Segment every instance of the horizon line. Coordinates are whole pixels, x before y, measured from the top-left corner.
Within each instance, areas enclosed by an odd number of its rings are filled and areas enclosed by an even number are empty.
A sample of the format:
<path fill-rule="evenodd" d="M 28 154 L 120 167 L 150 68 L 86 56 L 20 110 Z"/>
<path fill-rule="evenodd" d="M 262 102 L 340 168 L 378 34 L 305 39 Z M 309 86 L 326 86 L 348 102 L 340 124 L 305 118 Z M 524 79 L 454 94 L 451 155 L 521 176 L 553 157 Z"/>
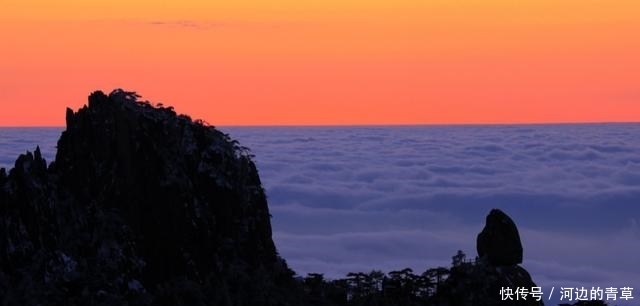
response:
<path fill-rule="evenodd" d="M 319 127 L 317 128 L 326 127 L 407 127 L 432 126 L 436 127 L 449 126 L 541 126 L 564 125 L 595 125 L 618 124 L 640 124 L 640 121 L 559 121 L 555 122 L 523 122 L 519 123 L 501 122 L 490 122 L 484 123 L 480 122 L 462 123 L 368 123 L 338 124 L 223 124 L 219 125 L 213 124 L 208 124 L 213 127 L 238 128 L 258 128 L 262 127 L 271 128 L 304 127 L 308 128 Z M 0 128 L 65 128 L 65 125 L 0 125 Z"/>

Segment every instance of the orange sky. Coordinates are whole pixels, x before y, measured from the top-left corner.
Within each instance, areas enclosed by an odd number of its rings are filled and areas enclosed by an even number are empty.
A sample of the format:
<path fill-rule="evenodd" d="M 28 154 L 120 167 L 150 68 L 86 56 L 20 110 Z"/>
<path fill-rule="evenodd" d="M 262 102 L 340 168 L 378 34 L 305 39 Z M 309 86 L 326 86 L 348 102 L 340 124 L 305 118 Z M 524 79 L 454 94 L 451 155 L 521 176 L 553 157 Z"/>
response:
<path fill-rule="evenodd" d="M 640 2 L 633 0 L 519 0 L 430 0 L 358 1 L 345 0 L 223 1 L 169 0 L 161 1 L 3 0 L 0 15 L 0 126 L 63 125 L 65 107 L 77 108 L 86 103 L 86 95 L 99 88 L 106 92 L 118 87 L 139 92 L 145 99 L 175 106 L 176 110 L 218 125 L 514 123 L 615 121 L 640 121 Z"/>

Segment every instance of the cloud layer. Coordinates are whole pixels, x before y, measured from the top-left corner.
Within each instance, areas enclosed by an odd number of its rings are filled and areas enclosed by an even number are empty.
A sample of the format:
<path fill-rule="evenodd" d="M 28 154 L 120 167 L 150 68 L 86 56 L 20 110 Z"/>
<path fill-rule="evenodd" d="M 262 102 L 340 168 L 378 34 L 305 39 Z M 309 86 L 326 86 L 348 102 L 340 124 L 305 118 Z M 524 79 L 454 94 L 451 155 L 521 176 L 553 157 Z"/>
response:
<path fill-rule="evenodd" d="M 638 124 L 603 125 L 466 126 L 315 128 L 229 128 L 223 129 L 252 149 L 268 194 L 273 215 L 274 237 L 281 253 L 299 274 L 318 272 L 337 277 L 350 271 L 389 270 L 408 266 L 418 271 L 438 265 L 449 265 L 452 256 L 459 248 L 474 258 L 476 234 L 483 228 L 485 215 L 495 206 L 504 210 L 518 223 L 525 250 L 524 265 L 542 286 L 640 286 L 640 225 L 640 143 L 637 139 L 640 129 Z"/>
<path fill-rule="evenodd" d="M 13 167 L 17 158 L 20 154 L 24 154 L 27 150 L 33 152 L 37 146 L 40 146 L 44 158 L 49 162 L 53 160 L 56 151 L 57 141 L 63 129 L 59 128 L 35 128 L 15 127 L 9 128 L 3 126 L 0 130 L 0 168 L 6 168 L 7 172 Z"/>
<path fill-rule="evenodd" d="M 385 271 L 410 267 L 417 272 L 440 265 L 448 266 L 458 248 L 474 258 L 476 234 L 484 227 L 484 218 L 492 207 L 502 208 L 514 219 L 519 228 L 524 247 L 524 265 L 538 284 L 546 287 L 561 286 L 640 287 L 640 140 L 640 124 L 616 124 L 609 125 L 462 126 L 386 127 L 319 127 L 221 128 L 253 151 L 269 199 L 276 246 L 300 276 L 310 272 L 321 272 L 330 277 L 341 277 L 348 272 L 381 269 Z M 12 164 L 16 155 L 40 142 L 45 156 L 51 157 L 59 131 L 21 132 L 22 137 L 1 128 L 0 166 Z"/>

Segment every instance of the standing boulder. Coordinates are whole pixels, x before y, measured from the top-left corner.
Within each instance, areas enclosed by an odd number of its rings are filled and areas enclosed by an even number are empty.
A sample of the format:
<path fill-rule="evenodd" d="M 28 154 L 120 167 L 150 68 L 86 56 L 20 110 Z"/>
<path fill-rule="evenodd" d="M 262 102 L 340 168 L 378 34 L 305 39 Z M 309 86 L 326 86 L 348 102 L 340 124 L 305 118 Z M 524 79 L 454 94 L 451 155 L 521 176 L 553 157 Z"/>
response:
<path fill-rule="evenodd" d="M 484 229 L 477 235 L 477 250 L 479 258 L 485 258 L 491 264 L 495 266 L 503 266 L 520 264 L 523 260 L 523 250 L 518 230 L 515 224 L 511 218 L 499 209 L 493 209 L 486 218 L 486 223 Z"/>
<path fill-rule="evenodd" d="M 438 292 L 436 300 L 438 305 L 475 306 L 543 306 L 542 296 L 536 297 L 530 294 L 517 294 L 518 290 L 529 292 L 541 292 L 542 288 L 535 284 L 528 271 L 519 265 L 523 258 L 523 250 L 517 228 L 512 219 L 499 209 L 492 209 L 486 219 L 486 225 L 477 238 L 478 259 L 474 262 L 464 262 L 451 268 L 449 277 Z M 512 291 L 513 295 L 505 294 Z"/>

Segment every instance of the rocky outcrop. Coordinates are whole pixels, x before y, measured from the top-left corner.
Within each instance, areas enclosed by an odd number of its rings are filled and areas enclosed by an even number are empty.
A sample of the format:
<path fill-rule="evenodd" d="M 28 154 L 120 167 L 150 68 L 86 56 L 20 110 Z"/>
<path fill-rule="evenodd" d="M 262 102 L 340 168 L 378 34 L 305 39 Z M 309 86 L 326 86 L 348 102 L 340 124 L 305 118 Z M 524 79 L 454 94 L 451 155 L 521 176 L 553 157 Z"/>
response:
<path fill-rule="evenodd" d="M 545 305 L 540 297 L 540 302 L 530 294 L 517 294 L 516 290 L 525 290 L 530 293 L 534 287 L 538 287 L 533 281 L 529 273 L 517 264 L 522 263 L 523 251 L 517 227 L 511 218 L 499 209 L 493 209 L 487 217 L 485 227 L 478 236 L 477 241 L 478 259 L 474 262 L 467 262 L 459 264 L 451 268 L 449 277 L 439 295 L 438 299 L 443 305 L 474 306 L 508 306 L 512 305 L 535 306 Z"/>
<path fill-rule="evenodd" d="M 292 272 L 278 255 L 271 237 L 270 217 L 265 194 L 255 166 L 247 150 L 215 128 L 175 113 L 170 107 L 155 107 L 148 103 L 138 101 L 135 93 L 116 90 L 107 96 L 99 91 L 91 94 L 87 105 L 77 112 L 67 109 L 66 128 L 59 139 L 56 160 L 47 166 L 38 149 L 19 156 L 10 172 L 0 169 L 0 305 L 279 305 L 296 304 L 288 287 L 293 283 Z"/>
<path fill-rule="evenodd" d="M 522 263 L 523 255 L 523 250 L 518 230 L 512 219 L 499 209 L 493 209 L 486 218 L 486 224 L 484 228 L 479 234 L 477 238 L 477 248 L 478 256 L 493 265 L 497 266 L 514 265 Z"/>

